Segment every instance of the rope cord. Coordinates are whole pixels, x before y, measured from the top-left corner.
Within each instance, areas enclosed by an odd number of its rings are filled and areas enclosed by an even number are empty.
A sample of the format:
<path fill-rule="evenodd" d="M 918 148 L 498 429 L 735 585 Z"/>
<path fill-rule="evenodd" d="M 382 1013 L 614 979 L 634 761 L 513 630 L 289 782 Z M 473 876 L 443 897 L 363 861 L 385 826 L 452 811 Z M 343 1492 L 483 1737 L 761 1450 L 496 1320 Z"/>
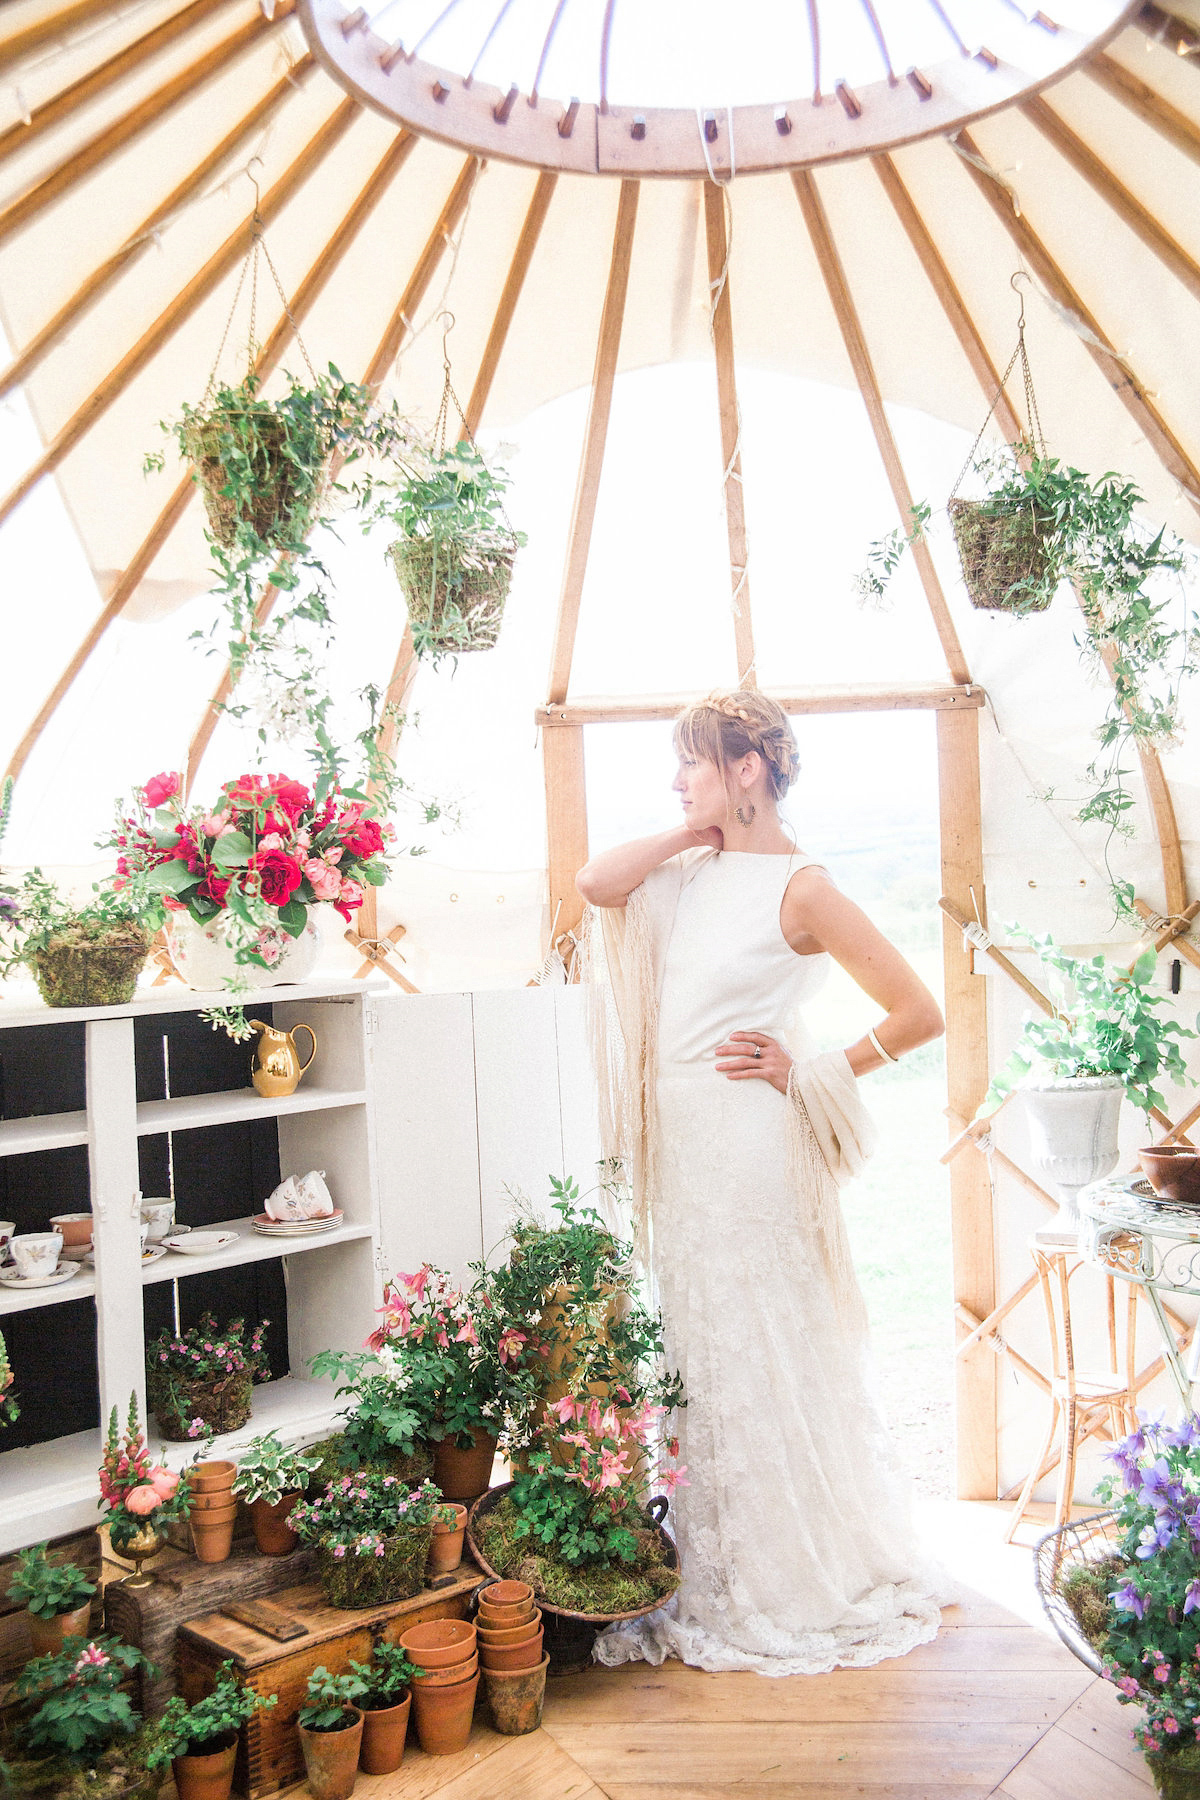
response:
<path fill-rule="evenodd" d="M 713 184 L 721 190 L 724 211 L 726 244 L 722 267 L 715 279 L 709 281 L 709 334 L 715 350 L 715 327 L 717 312 L 727 289 L 733 244 L 733 213 L 729 190 L 733 172 L 732 112 L 730 110 L 731 177 L 729 181 L 718 181 L 713 173 L 704 137 L 702 115 L 697 112 L 706 161 Z M 735 440 L 721 478 L 722 505 L 726 505 L 726 496 L 729 482 L 735 479 L 741 486 L 743 478 L 739 467 L 743 424 L 740 403 L 735 396 L 736 427 Z M 731 610 L 735 619 L 741 619 L 741 597 L 748 580 L 749 552 L 747 539 L 747 561 L 741 565 L 731 562 L 731 576 L 735 579 L 731 598 Z M 739 685 L 743 684 L 755 666 L 752 662 L 749 668 L 739 672 Z"/>

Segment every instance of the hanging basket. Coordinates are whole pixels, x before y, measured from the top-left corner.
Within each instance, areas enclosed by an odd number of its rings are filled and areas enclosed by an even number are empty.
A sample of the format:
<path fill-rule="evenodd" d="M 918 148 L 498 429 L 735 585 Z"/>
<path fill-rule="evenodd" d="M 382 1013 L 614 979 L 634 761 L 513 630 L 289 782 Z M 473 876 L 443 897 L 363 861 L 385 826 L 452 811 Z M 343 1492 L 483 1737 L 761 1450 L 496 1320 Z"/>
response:
<path fill-rule="evenodd" d="M 93 1006 L 126 1004 L 132 999 L 137 979 L 149 953 L 150 933 L 133 921 L 111 926 L 92 921 L 77 921 L 59 931 L 33 953 L 33 972 L 44 1002 L 51 1007 Z"/>
<path fill-rule="evenodd" d="M 285 423 L 267 402 L 241 402 L 232 405 L 216 403 L 188 418 L 184 442 L 202 490 L 209 527 L 214 539 L 227 550 L 235 545 L 239 527 L 247 528 L 271 548 L 283 548 L 306 530 L 324 489 L 324 470 L 312 475 L 286 453 L 287 435 Z"/>
<path fill-rule="evenodd" d="M 220 1435 L 240 1429 L 251 1417 L 253 1377 L 247 1370 L 234 1373 L 217 1383 L 210 1379 L 189 1381 L 170 1376 L 157 1379 L 152 1369 L 148 1375 L 149 1397 L 162 1437 L 173 1442 L 186 1442 L 201 1434 L 192 1428 L 198 1419 L 211 1434 Z"/>
<path fill-rule="evenodd" d="M 431 650 L 452 653 L 483 651 L 495 647 L 510 587 L 517 546 L 516 538 L 494 533 L 489 539 L 455 535 L 400 538 L 389 547 L 388 554 L 405 597 L 411 625 Z"/>
<path fill-rule="evenodd" d="M 1054 559 L 1043 534 L 1048 521 L 1041 521 L 1032 507 L 1013 512 L 992 512 L 987 504 L 953 497 L 947 506 L 962 567 L 963 577 L 970 601 L 976 609 L 1005 611 L 1018 614 L 1047 610 L 1056 584 Z"/>

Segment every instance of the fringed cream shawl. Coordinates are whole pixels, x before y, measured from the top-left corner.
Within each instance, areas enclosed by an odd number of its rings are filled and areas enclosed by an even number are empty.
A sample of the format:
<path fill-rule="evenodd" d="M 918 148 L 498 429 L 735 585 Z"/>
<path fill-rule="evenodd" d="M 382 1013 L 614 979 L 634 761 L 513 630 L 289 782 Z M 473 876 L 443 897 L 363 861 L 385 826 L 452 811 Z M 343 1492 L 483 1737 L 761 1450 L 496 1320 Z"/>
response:
<path fill-rule="evenodd" d="M 649 1262 L 656 1181 L 657 1130 L 655 1116 L 657 1065 L 656 1025 L 661 976 L 681 891 L 712 851 L 697 848 L 678 858 L 679 882 L 657 881 L 636 887 L 624 908 L 588 908 L 584 928 L 584 979 L 587 985 L 590 1033 L 598 1084 L 601 1141 L 604 1157 L 620 1163 L 632 1186 L 635 1247 L 642 1260 Z M 861 1171 L 875 1146 L 875 1131 L 844 1052 L 833 1050 L 792 1066 L 788 1088 L 788 1155 L 799 1208 L 812 1219 L 838 1306 L 847 1327 L 862 1325 L 864 1309 L 852 1263 L 837 1188 Z"/>

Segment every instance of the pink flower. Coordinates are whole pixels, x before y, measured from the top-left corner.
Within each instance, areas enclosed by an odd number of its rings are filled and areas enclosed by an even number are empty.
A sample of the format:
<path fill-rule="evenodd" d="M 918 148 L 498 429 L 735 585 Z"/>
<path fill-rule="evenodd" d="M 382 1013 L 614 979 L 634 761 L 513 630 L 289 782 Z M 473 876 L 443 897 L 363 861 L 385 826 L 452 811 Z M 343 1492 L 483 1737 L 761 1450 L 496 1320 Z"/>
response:
<path fill-rule="evenodd" d="M 261 956 L 263 961 L 270 968 L 281 959 L 282 950 L 276 934 L 268 929 L 258 934 L 255 945 L 256 952 Z"/>
<path fill-rule="evenodd" d="M 1117 1680 L 1116 1685 L 1120 1691 L 1130 1697 L 1135 1696 L 1139 1691 L 1138 1683 L 1133 1677 L 1126 1675 Z"/>
<path fill-rule="evenodd" d="M 360 882 L 347 878 L 342 880 L 339 894 L 335 903 L 337 909 L 348 921 L 352 912 L 361 906 L 365 897 L 365 890 Z"/>
<path fill-rule="evenodd" d="M 109 1664 L 110 1658 L 96 1643 L 90 1642 L 77 1659 L 75 1666 L 76 1671 L 81 1671 L 88 1667 L 105 1667 Z"/>
<path fill-rule="evenodd" d="M 343 883 L 342 878 L 335 868 L 331 867 L 328 861 L 318 858 L 311 858 L 305 862 L 304 873 L 318 901 L 334 901 L 342 891 Z"/>
<path fill-rule="evenodd" d="M 687 1478 L 687 1469 L 685 1464 L 676 1468 L 661 1471 L 659 1479 L 661 1485 L 668 1494 L 673 1492 L 678 1485 L 691 1485 Z"/>
<path fill-rule="evenodd" d="M 478 1338 L 472 1318 L 469 1314 L 464 1324 L 456 1334 L 455 1342 L 463 1342 L 472 1345 L 478 1345 Z"/>
<path fill-rule="evenodd" d="M 181 779 L 178 772 L 162 772 L 146 781 L 143 791 L 147 806 L 153 809 L 160 807 L 170 798 L 180 791 Z"/>
<path fill-rule="evenodd" d="M 149 1480 L 151 1484 L 159 1494 L 163 1501 L 167 1501 L 174 1497 L 179 1485 L 180 1478 L 178 1474 L 163 1465 L 150 1470 Z"/>
<path fill-rule="evenodd" d="M 125 1497 L 124 1503 L 127 1510 L 135 1516 L 145 1517 L 152 1513 L 162 1502 L 163 1497 L 154 1485 L 147 1483 L 135 1487 L 129 1490 Z"/>
<path fill-rule="evenodd" d="M 500 1363 L 507 1365 L 510 1361 L 515 1364 L 520 1360 L 524 1347 L 528 1340 L 527 1335 L 515 1327 L 510 1326 L 502 1333 L 498 1342 L 498 1352 Z"/>
<path fill-rule="evenodd" d="M 1161 1663 L 1155 1666 L 1153 1673 L 1156 1680 L 1164 1683 L 1170 1679 L 1170 1667 Z"/>
<path fill-rule="evenodd" d="M 338 1544 L 333 1547 L 333 1556 L 338 1559 L 344 1558 L 345 1554 L 345 1545 Z"/>
<path fill-rule="evenodd" d="M 554 1415 L 561 1425 L 574 1420 L 579 1416 L 574 1399 L 568 1395 L 564 1395 L 547 1407 L 547 1412 Z"/>
<path fill-rule="evenodd" d="M 1169 1734 L 1174 1735 L 1178 1733 L 1180 1729 L 1178 1720 L 1172 1715 L 1169 1715 L 1164 1718 L 1163 1723 L 1165 1731 Z"/>
<path fill-rule="evenodd" d="M 226 829 L 228 825 L 227 815 L 216 813 L 208 815 L 201 820 L 199 829 L 202 835 L 213 838 L 220 836 Z"/>
<path fill-rule="evenodd" d="M 258 839 L 258 847 L 260 851 L 273 850 L 283 850 L 287 848 L 283 835 L 277 831 L 269 831 Z"/>

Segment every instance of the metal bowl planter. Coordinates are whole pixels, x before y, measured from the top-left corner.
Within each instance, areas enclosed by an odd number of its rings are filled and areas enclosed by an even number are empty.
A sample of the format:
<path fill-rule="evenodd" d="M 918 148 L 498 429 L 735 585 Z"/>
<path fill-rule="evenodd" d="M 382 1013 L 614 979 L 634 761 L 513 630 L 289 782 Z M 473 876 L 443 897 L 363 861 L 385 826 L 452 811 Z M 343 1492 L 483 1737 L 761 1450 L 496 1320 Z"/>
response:
<path fill-rule="evenodd" d="M 660 1596 L 636 1609 L 611 1614 L 574 1611 L 550 1605 L 540 1594 L 534 1596 L 543 1616 L 544 1648 L 549 1658 L 549 1672 L 552 1676 L 580 1672 L 589 1666 L 594 1642 L 601 1629 L 617 1622 L 640 1617 L 660 1609 L 671 1596 Z M 468 1517 L 466 1537 L 471 1554 L 482 1571 L 498 1580 L 506 1578 L 490 1564 L 480 1547 L 475 1529 L 477 1521 L 510 1493 L 514 1484 L 510 1482 L 492 1488 L 475 1502 Z M 648 1501 L 646 1510 L 653 1519 L 663 1546 L 665 1565 L 673 1570 L 679 1568 L 679 1556 L 673 1540 L 662 1526 L 669 1506 L 665 1497 L 660 1496 Z"/>
<path fill-rule="evenodd" d="M 1039 1541 L 1034 1550 L 1035 1585 L 1044 1610 L 1060 1639 L 1087 1668 L 1100 1677 L 1104 1674 L 1101 1658 L 1083 1632 L 1075 1614 L 1060 1592 L 1062 1575 L 1073 1568 L 1100 1561 L 1120 1547 L 1116 1511 L 1111 1509 L 1051 1531 Z"/>

